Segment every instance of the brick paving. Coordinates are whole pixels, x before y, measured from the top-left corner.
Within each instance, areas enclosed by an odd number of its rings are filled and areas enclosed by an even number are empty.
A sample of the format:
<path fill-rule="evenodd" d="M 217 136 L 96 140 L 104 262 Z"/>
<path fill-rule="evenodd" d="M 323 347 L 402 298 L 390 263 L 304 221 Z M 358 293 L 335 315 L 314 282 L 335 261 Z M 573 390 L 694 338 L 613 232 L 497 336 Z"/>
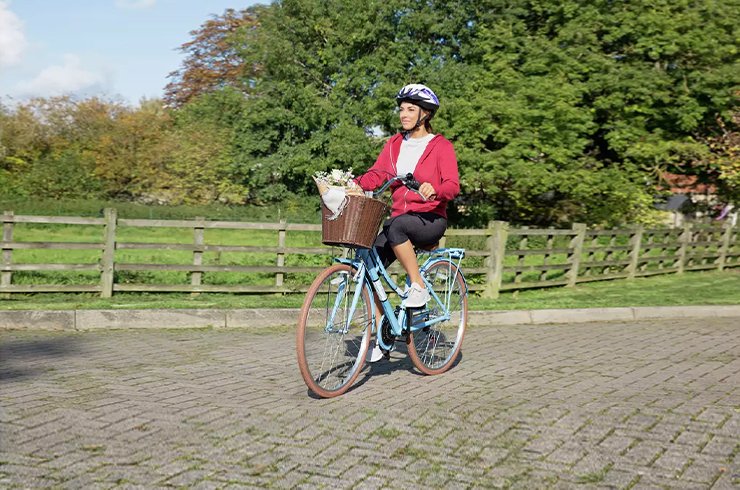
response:
<path fill-rule="evenodd" d="M 716 318 L 592 323 L 574 325 L 496 326 L 471 328 L 466 335 L 461 362 L 448 373 L 433 378 L 416 374 L 401 348 L 386 362 L 366 368 L 355 388 L 340 398 L 322 400 L 310 397 L 297 370 L 292 330 L 253 331 L 236 329 L 51 331 L 0 331 L 0 488 L 9 488 L 421 488 L 740 488 L 740 319 Z"/>

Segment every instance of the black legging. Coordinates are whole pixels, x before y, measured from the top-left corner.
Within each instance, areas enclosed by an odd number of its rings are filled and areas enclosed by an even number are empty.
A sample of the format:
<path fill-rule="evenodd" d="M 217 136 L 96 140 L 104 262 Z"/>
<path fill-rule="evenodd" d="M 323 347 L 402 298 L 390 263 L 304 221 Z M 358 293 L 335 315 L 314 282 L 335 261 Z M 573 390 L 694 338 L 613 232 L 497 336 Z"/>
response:
<path fill-rule="evenodd" d="M 397 259 L 391 247 L 410 240 L 415 247 L 422 247 L 432 245 L 438 242 L 445 232 L 447 227 L 447 219 L 434 213 L 407 213 L 388 219 L 384 224 L 381 232 L 376 238 L 374 246 L 386 268 Z"/>

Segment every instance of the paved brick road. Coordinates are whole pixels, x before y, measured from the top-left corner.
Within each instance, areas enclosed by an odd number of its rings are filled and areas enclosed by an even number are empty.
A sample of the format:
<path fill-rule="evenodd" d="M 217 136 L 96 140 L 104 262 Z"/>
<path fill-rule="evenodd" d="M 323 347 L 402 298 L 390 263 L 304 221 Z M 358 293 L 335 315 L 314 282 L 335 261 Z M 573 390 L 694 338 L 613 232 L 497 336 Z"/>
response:
<path fill-rule="evenodd" d="M 434 378 L 416 375 L 403 352 L 396 352 L 390 362 L 367 369 L 356 388 L 338 399 L 320 400 L 309 397 L 295 365 L 293 331 L 263 333 L 235 330 L 127 330 L 86 332 L 0 331 L 0 488 L 247 488 L 251 487 L 428 488 L 737 488 L 740 481 L 740 320 L 725 319 L 474 328 L 466 336 L 462 361 L 449 373 Z"/>

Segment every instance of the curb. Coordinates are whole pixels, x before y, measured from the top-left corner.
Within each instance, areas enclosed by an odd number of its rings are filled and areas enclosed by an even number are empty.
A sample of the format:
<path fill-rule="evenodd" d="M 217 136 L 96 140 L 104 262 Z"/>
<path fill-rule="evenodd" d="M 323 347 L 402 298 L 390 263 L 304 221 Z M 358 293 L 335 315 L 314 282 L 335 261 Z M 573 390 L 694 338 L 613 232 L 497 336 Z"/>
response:
<path fill-rule="evenodd" d="M 117 310 L 113 309 L 97 310 L 16 310 L 0 311 L 0 330 L 58 330 L 81 331 L 112 329 L 167 328 L 264 328 L 295 325 L 300 309 L 159 309 Z M 684 306 L 557 309 L 496 311 L 482 310 L 469 312 L 469 326 L 518 325 L 533 325 L 557 323 L 575 323 L 615 321 L 631 321 L 653 319 L 688 318 L 740 317 L 740 305 L 720 305 L 716 306 Z"/>

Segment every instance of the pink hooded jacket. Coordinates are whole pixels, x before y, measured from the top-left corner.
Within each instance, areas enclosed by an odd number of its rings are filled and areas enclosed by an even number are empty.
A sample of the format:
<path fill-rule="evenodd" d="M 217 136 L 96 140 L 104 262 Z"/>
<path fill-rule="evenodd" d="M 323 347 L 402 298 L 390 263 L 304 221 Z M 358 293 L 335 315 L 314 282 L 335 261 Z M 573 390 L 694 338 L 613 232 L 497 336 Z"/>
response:
<path fill-rule="evenodd" d="M 417 193 L 400 184 L 395 183 L 391 186 L 392 192 L 392 204 L 391 217 L 411 212 L 430 212 L 446 217 L 447 203 L 460 193 L 459 178 L 457 161 L 453 146 L 446 138 L 438 133 L 428 144 L 413 173 L 416 180 L 421 183 L 428 182 L 433 186 L 437 194 L 434 199 L 426 201 Z M 396 165 L 403 136 L 399 133 L 390 138 L 382 150 L 373 166 L 364 174 L 354 180 L 365 190 L 374 190 L 390 179 L 397 175 Z"/>

